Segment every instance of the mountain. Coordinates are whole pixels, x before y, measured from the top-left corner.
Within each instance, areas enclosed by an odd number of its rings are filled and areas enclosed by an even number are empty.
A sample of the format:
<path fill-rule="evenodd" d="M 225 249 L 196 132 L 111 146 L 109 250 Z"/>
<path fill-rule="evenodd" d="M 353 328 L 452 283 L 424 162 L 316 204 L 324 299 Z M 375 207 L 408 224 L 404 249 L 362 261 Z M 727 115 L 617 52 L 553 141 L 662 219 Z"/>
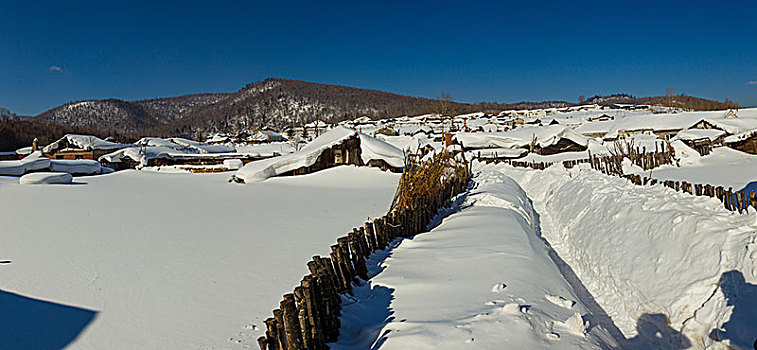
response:
<path fill-rule="evenodd" d="M 69 103 L 44 112 L 33 119 L 77 127 L 94 128 L 110 132 L 117 132 L 125 134 L 134 134 L 142 132 L 159 125 L 163 125 L 185 117 L 199 108 L 211 105 L 227 98 L 229 94 L 218 93 L 220 94 L 200 94 L 136 101 L 124 101 L 115 99 L 82 101 Z"/>
<path fill-rule="evenodd" d="M 298 126 L 317 119 L 332 123 L 368 116 L 374 119 L 430 113 L 434 111 L 435 101 L 425 98 L 406 96 L 374 90 L 283 79 L 269 79 L 250 84 L 217 103 L 199 108 L 180 120 L 153 129 L 158 133 L 191 136 L 201 135 L 219 131 L 228 131 L 259 128 L 265 126 L 281 129 L 291 126 Z M 449 102 L 448 104 L 455 113 L 467 113 L 481 110 L 481 106 L 472 104 Z"/>

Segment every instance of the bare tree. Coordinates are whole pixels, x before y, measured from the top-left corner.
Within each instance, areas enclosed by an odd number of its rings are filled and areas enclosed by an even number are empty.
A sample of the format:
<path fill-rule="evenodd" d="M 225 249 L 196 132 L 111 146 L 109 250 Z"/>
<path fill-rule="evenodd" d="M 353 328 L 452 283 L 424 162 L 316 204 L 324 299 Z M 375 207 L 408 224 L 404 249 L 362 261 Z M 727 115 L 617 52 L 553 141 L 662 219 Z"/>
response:
<path fill-rule="evenodd" d="M 666 99 L 669 109 L 672 109 L 673 105 L 673 98 L 676 93 L 676 92 L 675 88 L 669 87 L 665 89 L 665 95 Z"/>
<path fill-rule="evenodd" d="M 441 95 L 434 100 L 434 112 L 442 121 L 442 134 L 444 134 L 444 127 L 446 119 L 444 118 L 450 117 L 454 112 L 454 107 L 451 94 L 442 91 Z"/>
<path fill-rule="evenodd" d="M 584 95 L 580 95 L 578 98 L 578 102 L 581 104 L 583 104 L 586 100 L 586 99 Z"/>

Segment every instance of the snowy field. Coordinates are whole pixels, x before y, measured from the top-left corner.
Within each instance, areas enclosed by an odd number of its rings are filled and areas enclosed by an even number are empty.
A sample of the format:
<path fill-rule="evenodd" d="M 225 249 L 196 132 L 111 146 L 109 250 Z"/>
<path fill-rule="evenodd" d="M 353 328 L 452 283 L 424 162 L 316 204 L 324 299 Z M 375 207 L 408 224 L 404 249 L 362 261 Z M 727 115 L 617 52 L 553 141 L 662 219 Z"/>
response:
<path fill-rule="evenodd" d="M 0 323 L 0 349 L 59 348 L 73 340 L 70 349 L 236 349 L 256 346 L 255 339 L 262 334 L 263 321 L 307 271 L 305 264 L 313 254 L 327 254 L 329 245 L 370 216 L 379 216 L 386 212 L 395 191 L 398 175 L 371 168 L 339 167 L 304 176 L 275 178 L 258 184 L 239 185 L 226 182 L 232 174 L 164 174 L 128 170 L 103 176 L 75 178 L 72 185 L 19 185 L 17 177 L 0 177 Z"/>

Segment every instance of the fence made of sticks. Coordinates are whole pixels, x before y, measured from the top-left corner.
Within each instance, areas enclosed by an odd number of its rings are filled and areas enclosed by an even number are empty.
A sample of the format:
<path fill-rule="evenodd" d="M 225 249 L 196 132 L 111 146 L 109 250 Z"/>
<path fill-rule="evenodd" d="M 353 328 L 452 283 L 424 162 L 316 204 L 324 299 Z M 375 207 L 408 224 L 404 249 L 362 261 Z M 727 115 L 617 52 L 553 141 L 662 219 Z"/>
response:
<path fill-rule="evenodd" d="M 745 213 L 750 206 L 757 210 L 757 194 L 753 191 L 734 191 L 732 187 L 727 189 L 722 186 L 715 186 L 708 184 L 689 183 L 685 181 L 663 180 L 632 174 L 623 174 L 623 159 L 629 159 L 634 164 L 646 171 L 664 164 L 671 164 L 675 162 L 673 150 L 664 150 L 661 152 L 632 154 L 632 155 L 615 154 L 599 156 L 590 154 L 587 159 L 567 160 L 562 162 L 565 168 L 571 168 L 582 163 L 588 163 L 594 169 L 608 175 L 623 177 L 635 184 L 641 186 L 660 184 L 671 189 L 696 196 L 705 196 L 718 199 L 727 210 Z M 484 160 L 488 163 L 505 163 L 515 167 L 528 168 L 539 170 L 543 170 L 556 163 L 546 162 L 529 162 L 513 160 Z"/>
<path fill-rule="evenodd" d="M 457 195 L 465 190 L 472 176 L 470 163 L 453 158 L 450 154 L 443 152 L 424 162 L 408 165 L 402 175 L 393 201 L 387 214 L 379 218 L 367 221 L 363 226 L 354 229 L 346 235 L 337 239 L 328 257 L 314 256 L 307 264 L 310 273 L 303 277 L 299 285 L 290 293 L 284 295 L 277 309 L 273 310 L 273 316 L 265 320 L 266 334 L 257 339 L 261 350 L 329 349 L 327 344 L 337 340 L 340 332 L 341 294 L 350 294 L 354 283 L 369 278 L 366 260 L 374 251 L 386 249 L 393 240 L 399 237 L 410 237 L 425 231 L 427 226 L 442 206 Z"/>

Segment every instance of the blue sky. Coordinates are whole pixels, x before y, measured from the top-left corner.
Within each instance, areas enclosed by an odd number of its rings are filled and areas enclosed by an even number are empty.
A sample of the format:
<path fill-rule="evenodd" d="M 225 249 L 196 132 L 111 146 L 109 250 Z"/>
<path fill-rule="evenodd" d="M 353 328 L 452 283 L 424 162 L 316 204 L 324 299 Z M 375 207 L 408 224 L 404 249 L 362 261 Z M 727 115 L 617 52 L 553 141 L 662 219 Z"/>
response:
<path fill-rule="evenodd" d="M 754 25 L 757 1 L 603 1 L 447 2 L 375 1 L 283 2 L 230 2 L 221 0 L 210 2 L 171 2 L 123 1 L 106 4 L 99 1 L 4 1 L 0 3 L 0 105 L 20 114 L 33 115 L 69 101 L 104 98 L 139 99 L 205 92 L 230 92 L 267 77 L 280 77 L 377 89 L 409 95 L 433 97 L 446 90 L 458 101 L 577 100 L 578 96 L 624 92 L 639 96 L 662 95 L 667 86 L 688 94 L 721 100 L 727 97 L 746 106 L 757 106 L 757 30 Z"/>

